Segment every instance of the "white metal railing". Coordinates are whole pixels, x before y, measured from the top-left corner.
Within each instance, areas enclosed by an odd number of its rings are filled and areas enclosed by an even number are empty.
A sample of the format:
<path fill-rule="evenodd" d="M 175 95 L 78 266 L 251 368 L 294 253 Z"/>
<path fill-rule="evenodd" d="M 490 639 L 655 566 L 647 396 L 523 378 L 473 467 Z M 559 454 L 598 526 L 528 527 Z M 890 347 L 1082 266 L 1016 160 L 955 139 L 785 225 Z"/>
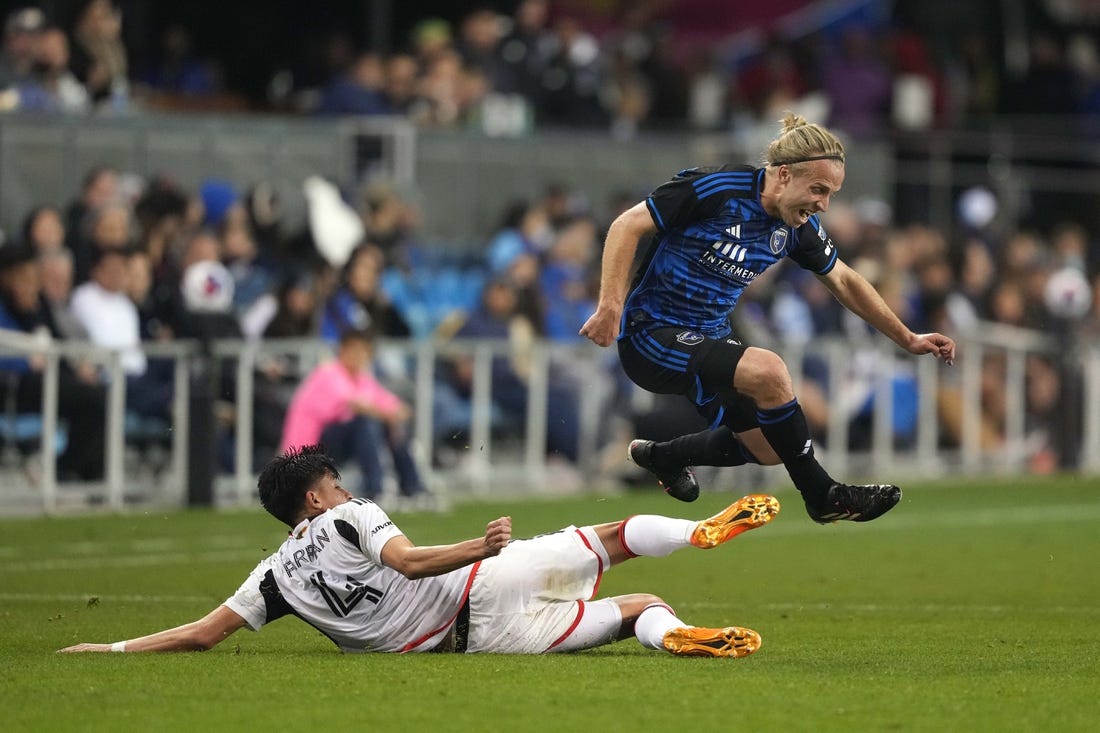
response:
<path fill-rule="evenodd" d="M 41 409 L 42 427 L 39 474 L 42 508 L 48 513 L 57 512 L 59 499 L 55 460 L 58 425 L 60 367 L 62 359 L 71 358 L 90 362 L 103 370 L 106 388 L 104 480 L 91 487 L 95 492 L 103 491 L 106 505 L 113 510 L 123 509 L 126 484 L 123 461 L 125 446 L 125 379 L 119 352 L 101 348 L 87 342 L 61 341 L 0 329 L 0 355 L 11 356 L 41 355 L 45 358 Z M 174 363 L 174 399 L 172 407 L 172 461 L 162 489 L 167 495 L 182 496 L 186 472 L 189 380 L 188 358 L 198 353 L 197 344 L 186 340 L 167 343 L 147 343 L 142 346 L 147 356 L 171 359 Z M 82 436 L 72 435 L 69 440 L 80 440 Z"/>
<path fill-rule="evenodd" d="M 1100 474 L 1100 343 L 1077 344 L 1073 353 L 1064 353 L 1065 345 L 1047 334 L 987 324 L 960 340 L 958 365 L 951 369 L 930 358 L 905 355 L 881 338 L 866 341 L 826 340 L 778 348 L 791 369 L 797 388 L 806 378 L 801 369 L 803 355 L 816 355 L 828 364 L 830 409 L 822 454 L 831 472 L 842 475 L 873 473 L 898 477 L 934 477 L 949 472 L 966 473 L 1023 471 L 1028 358 L 1034 354 L 1064 359 L 1080 370 L 1083 405 L 1079 471 Z M 473 360 L 468 454 L 461 464 L 437 476 L 451 491 L 481 493 L 502 489 L 547 490 L 546 452 L 551 371 L 565 369 L 575 381 L 579 412 L 577 463 L 585 476 L 594 475 L 601 443 L 600 420 L 613 406 L 598 376 L 609 353 L 585 343 L 574 347 L 539 342 L 525 349 L 527 410 L 520 426 L 504 437 L 493 431 L 493 359 L 516 353 L 507 341 L 454 340 L 444 343 L 429 341 L 389 341 L 380 348 L 379 359 L 395 366 L 414 410 L 413 433 L 417 445 L 429 456 L 435 448 L 433 414 L 439 361 L 461 356 Z M 133 500 L 180 505 L 187 499 L 191 378 L 194 359 L 236 360 L 235 458 L 233 472 L 214 497 L 221 503 L 246 504 L 254 501 L 255 477 L 252 436 L 256 364 L 267 356 L 296 356 L 303 374 L 330 352 L 319 340 L 214 341 L 205 352 L 193 341 L 143 344 L 147 355 L 173 360 L 175 368 L 170 465 L 155 486 L 135 486 L 125 474 L 125 380 L 117 354 L 85 343 L 54 341 L 0 329 L 0 355 L 42 354 L 45 358 L 39 479 L 41 510 L 51 514 L 61 510 L 55 467 L 60 362 L 65 358 L 85 358 L 103 367 L 108 392 L 105 422 L 105 477 L 101 483 L 64 487 L 67 495 L 103 494 L 107 508 L 118 512 Z M 869 450 L 848 450 L 850 417 L 841 407 L 842 378 L 857 352 L 867 349 L 872 356 L 873 423 Z M 989 354 L 1004 359 L 1003 401 L 1006 416 L 1002 450 L 983 449 L 980 418 L 983 359 Z M 892 426 L 895 407 L 891 382 L 900 372 L 913 375 L 918 396 L 915 437 L 903 448 L 896 445 Z M 958 449 L 941 448 L 944 429 L 937 405 L 949 382 L 964 404 Z M 4 481 L 0 491 L 0 512 L 4 512 L 3 497 L 18 482 Z"/>

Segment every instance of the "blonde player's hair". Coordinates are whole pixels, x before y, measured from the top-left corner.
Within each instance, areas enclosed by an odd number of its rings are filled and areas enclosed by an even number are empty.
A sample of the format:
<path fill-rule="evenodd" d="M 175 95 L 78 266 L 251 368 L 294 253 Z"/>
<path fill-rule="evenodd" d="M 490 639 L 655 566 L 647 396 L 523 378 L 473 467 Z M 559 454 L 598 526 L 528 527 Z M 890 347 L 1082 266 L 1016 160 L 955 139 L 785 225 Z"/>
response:
<path fill-rule="evenodd" d="M 803 117 L 792 112 L 787 112 L 781 121 L 782 127 L 779 136 L 770 143 L 765 153 L 764 164 L 768 166 L 788 165 L 793 166 L 809 161 L 826 159 L 839 161 L 843 165 L 845 161 L 844 146 L 836 136 L 823 126 L 809 122 Z"/>

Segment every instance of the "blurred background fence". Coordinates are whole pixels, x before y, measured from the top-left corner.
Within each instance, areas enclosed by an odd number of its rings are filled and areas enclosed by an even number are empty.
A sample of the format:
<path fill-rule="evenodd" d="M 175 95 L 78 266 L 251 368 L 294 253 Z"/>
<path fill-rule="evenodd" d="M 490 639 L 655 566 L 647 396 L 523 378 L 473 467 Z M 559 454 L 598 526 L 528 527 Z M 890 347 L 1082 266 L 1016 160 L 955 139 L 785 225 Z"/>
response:
<path fill-rule="evenodd" d="M 171 360 L 176 388 L 169 426 L 151 428 L 126 408 L 124 380 L 117 353 L 83 344 L 50 343 L 0 331 L 0 356 L 37 354 L 46 358 L 46 385 L 40 413 L 20 414 L 9 401 L 0 422 L 6 480 L 0 495 L 0 514 L 52 513 L 101 507 L 119 511 L 127 506 L 255 505 L 255 475 L 271 446 L 257 450 L 254 425 L 262 362 L 271 357 L 295 357 L 300 368 L 293 380 L 329 356 L 327 347 L 317 340 L 215 341 L 205 347 L 186 339 L 148 348 L 147 355 Z M 804 345 L 784 344 L 777 348 L 791 366 L 817 364 L 819 368 L 791 369 L 799 395 L 812 388 L 831 396 L 831 409 L 820 428 L 820 452 L 830 469 L 840 474 L 910 480 L 968 475 L 1016 475 L 1029 471 L 1027 360 L 1059 358 L 1068 392 L 1055 398 L 1063 407 L 1057 419 L 1065 467 L 1085 475 L 1100 476 L 1100 345 L 1060 341 L 1044 334 L 987 323 L 964 340 L 957 368 L 902 353 L 881 340 L 823 340 Z M 606 369 L 606 353 L 593 346 L 566 346 L 541 343 L 526 349 L 526 412 L 507 415 L 494 394 L 493 360 L 516 355 L 508 341 L 473 340 L 457 342 L 389 342 L 379 358 L 390 367 L 389 376 L 417 407 L 412 424 L 415 453 L 430 477 L 429 483 L 443 502 L 463 497 L 587 490 L 547 462 L 547 428 L 552 418 L 551 399 L 572 399 L 577 420 L 571 427 L 575 451 L 571 462 L 587 480 L 606 482 L 619 475 L 624 461 L 622 436 L 634 434 L 620 422 L 660 422 L 668 436 L 693 423 L 674 403 L 633 389 L 624 398 Z M 106 366 L 110 396 L 104 422 L 106 469 L 103 482 L 58 482 L 52 458 L 62 442 L 82 440 L 57 419 L 58 364 L 65 357 L 88 358 Z M 469 359 L 473 366 L 472 389 L 460 413 L 437 409 L 447 386 L 438 373 L 455 359 Z M 709 490 L 749 489 L 766 480 L 762 469 L 750 466 L 733 469 L 701 469 Z M 233 409 L 218 411 L 210 394 L 194 400 L 196 385 L 226 365 L 235 384 Z M 1003 440 L 995 436 L 987 422 L 1001 407 L 1007 416 Z M 994 392 L 983 381 L 983 369 L 1004 372 Z M 225 471 L 194 468 L 219 464 L 218 450 L 228 451 Z M 555 371 L 568 380 L 569 390 L 551 390 Z M 387 496 L 396 500 L 396 487 L 387 485 Z"/>

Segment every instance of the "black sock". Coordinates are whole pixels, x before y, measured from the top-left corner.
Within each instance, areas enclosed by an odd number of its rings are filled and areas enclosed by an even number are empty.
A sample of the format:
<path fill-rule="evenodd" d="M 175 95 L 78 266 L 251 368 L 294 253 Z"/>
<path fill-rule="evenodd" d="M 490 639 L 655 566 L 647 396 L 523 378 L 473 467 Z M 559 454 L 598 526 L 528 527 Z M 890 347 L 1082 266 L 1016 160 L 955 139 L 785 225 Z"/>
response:
<path fill-rule="evenodd" d="M 796 487 L 808 501 L 815 501 L 824 497 L 833 480 L 816 459 L 806 420 L 796 398 L 790 402 L 775 408 L 758 408 L 757 417 L 762 433 L 782 461 Z"/>
<path fill-rule="evenodd" d="M 654 444 L 652 456 L 655 464 L 663 469 L 669 470 L 687 466 L 737 466 L 756 461 L 743 447 L 732 431 L 726 425 L 718 428 L 678 437 L 668 442 Z"/>

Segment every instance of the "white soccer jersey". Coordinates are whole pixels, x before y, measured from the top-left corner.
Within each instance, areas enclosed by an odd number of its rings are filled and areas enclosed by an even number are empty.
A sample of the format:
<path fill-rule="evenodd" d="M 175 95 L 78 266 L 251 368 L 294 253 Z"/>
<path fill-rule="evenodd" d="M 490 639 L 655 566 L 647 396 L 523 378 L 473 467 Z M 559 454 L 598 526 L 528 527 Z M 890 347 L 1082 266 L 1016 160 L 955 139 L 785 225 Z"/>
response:
<path fill-rule="evenodd" d="M 466 599 L 477 565 L 466 567 L 440 576 L 411 580 L 381 563 L 380 552 L 387 541 L 403 534 L 380 507 L 367 499 L 355 499 L 299 524 L 275 553 L 261 561 L 233 596 L 224 604 L 243 618 L 252 630 L 289 613 L 298 616 L 327 635 L 344 651 L 429 651 L 443 640 Z"/>

